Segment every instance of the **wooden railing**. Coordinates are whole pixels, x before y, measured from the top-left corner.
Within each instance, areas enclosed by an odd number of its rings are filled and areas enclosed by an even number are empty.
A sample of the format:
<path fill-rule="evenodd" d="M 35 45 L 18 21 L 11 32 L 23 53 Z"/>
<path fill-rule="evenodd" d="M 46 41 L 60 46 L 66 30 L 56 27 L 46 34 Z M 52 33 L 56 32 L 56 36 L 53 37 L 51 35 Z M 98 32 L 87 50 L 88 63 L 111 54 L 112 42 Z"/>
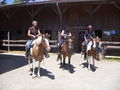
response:
<path fill-rule="evenodd" d="M 8 51 L 10 51 L 10 47 L 25 47 L 25 45 L 28 40 L 0 40 L 1 44 L 1 46 L 3 46 L 8 47 Z M 59 41 L 55 40 L 50 40 L 50 47 L 52 48 L 56 48 L 57 46 L 57 42 Z"/>
<path fill-rule="evenodd" d="M 102 42 L 102 45 L 106 46 L 106 48 L 107 48 L 110 49 L 108 48 L 113 49 L 120 49 L 120 42 L 112 42 L 104 41 L 106 42 Z"/>

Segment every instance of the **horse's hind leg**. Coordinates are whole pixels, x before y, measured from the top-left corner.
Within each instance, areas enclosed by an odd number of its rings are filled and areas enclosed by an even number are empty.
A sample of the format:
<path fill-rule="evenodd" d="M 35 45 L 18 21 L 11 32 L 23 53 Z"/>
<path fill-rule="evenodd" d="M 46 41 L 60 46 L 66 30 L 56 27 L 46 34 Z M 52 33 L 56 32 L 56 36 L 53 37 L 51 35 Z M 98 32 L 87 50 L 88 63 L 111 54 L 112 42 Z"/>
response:
<path fill-rule="evenodd" d="M 38 61 L 38 69 L 37 76 L 39 79 L 40 75 L 40 61 Z"/>

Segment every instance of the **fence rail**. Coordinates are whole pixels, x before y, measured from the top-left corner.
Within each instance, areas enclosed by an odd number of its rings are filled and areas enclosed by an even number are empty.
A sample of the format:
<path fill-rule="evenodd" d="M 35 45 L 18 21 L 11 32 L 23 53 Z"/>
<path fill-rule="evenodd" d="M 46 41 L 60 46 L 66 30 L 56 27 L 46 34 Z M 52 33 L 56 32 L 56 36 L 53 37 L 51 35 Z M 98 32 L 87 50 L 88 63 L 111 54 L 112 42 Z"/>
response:
<path fill-rule="evenodd" d="M 2 46 L 8 47 L 8 51 L 10 51 L 10 47 L 25 47 L 25 45 L 28 40 L 0 40 Z M 57 42 L 59 41 L 55 40 L 50 40 L 50 47 L 52 48 L 56 48 L 57 46 Z"/>

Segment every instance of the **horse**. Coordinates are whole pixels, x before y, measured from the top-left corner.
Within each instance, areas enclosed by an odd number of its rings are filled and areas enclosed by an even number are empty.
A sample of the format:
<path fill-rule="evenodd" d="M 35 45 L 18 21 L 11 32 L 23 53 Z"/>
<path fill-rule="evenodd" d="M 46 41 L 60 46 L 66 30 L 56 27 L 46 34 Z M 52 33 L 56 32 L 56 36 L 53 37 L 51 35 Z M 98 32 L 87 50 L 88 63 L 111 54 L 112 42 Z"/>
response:
<path fill-rule="evenodd" d="M 106 45 L 104 45 L 99 37 L 94 38 L 96 39 L 96 43 L 99 43 L 99 45 L 98 47 L 102 48 L 101 49 L 100 51 L 97 47 L 96 57 L 95 55 L 96 60 L 101 60 L 105 57 L 106 49 Z M 86 54 L 84 50 L 84 46 L 82 44 L 81 49 L 81 58 L 84 54 L 84 60 L 86 58 Z M 98 45 L 98 44 L 97 44 L 97 45 Z"/>
<path fill-rule="evenodd" d="M 88 68 L 90 71 L 91 67 L 91 59 L 93 63 L 93 67 L 95 67 L 95 61 L 97 49 L 96 48 L 96 39 L 95 38 L 89 42 L 87 46 L 87 58 Z"/>
<path fill-rule="evenodd" d="M 44 58 L 44 54 L 46 50 L 49 52 L 51 48 L 50 47 L 49 42 L 44 35 L 39 36 L 37 39 L 36 38 L 33 42 L 33 44 L 34 44 L 32 48 L 30 50 L 30 54 L 28 58 L 28 62 L 30 67 L 30 60 L 32 60 L 32 69 L 33 67 L 32 74 L 32 78 L 35 78 L 36 77 L 35 72 L 36 65 L 35 64 L 37 60 L 38 62 L 38 67 L 37 76 L 39 79 L 40 75 L 40 64 L 41 62 Z"/>
<path fill-rule="evenodd" d="M 91 68 L 91 59 L 92 61 L 93 69 L 95 66 L 95 60 L 97 51 L 96 46 L 96 38 L 94 38 L 90 41 L 89 41 L 88 45 L 87 43 L 86 51 L 82 51 L 81 54 L 84 54 L 84 57 L 87 61 L 87 65 L 89 71 Z M 83 45 L 82 48 L 83 50 Z"/>
<path fill-rule="evenodd" d="M 61 48 L 60 55 L 58 55 L 57 60 L 61 59 L 60 60 L 61 63 L 64 67 L 66 58 L 67 56 L 68 58 L 69 70 L 71 70 L 70 66 L 71 62 L 70 59 L 71 61 L 71 57 L 73 53 L 73 37 L 72 36 L 68 36 L 66 41 L 62 46 Z M 63 63 L 62 60 L 62 55 L 63 57 Z"/>

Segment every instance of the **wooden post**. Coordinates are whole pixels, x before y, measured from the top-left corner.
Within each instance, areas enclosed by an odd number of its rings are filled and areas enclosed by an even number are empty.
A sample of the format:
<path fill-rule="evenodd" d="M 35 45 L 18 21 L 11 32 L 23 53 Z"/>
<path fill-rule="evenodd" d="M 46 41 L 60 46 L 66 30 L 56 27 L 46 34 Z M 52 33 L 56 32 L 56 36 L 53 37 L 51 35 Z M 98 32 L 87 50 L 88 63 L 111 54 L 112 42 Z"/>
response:
<path fill-rule="evenodd" d="M 62 14 L 58 3 L 57 1 L 56 5 L 59 13 L 60 23 L 58 34 L 58 42 L 60 39 L 60 31 L 62 28 Z"/>
<path fill-rule="evenodd" d="M 8 44 L 8 53 L 10 50 L 10 41 L 9 43 L 10 37 L 10 32 L 9 30 L 7 34 Z"/>

